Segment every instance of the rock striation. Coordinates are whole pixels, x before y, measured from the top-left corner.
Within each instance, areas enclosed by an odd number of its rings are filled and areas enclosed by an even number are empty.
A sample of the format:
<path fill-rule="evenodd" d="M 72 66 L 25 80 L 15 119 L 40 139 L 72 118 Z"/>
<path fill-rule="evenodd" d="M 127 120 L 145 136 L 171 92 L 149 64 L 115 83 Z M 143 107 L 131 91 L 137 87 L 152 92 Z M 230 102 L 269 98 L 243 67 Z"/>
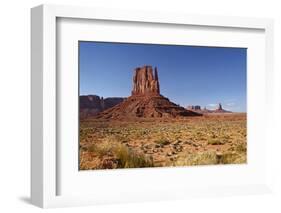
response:
<path fill-rule="evenodd" d="M 187 116 L 199 116 L 202 114 L 184 108 L 172 102 L 167 98 L 160 94 L 160 85 L 158 77 L 158 73 L 157 68 L 154 68 L 154 73 L 152 66 L 143 66 L 134 70 L 133 81 L 133 86 L 131 96 L 122 102 L 109 109 L 104 111 L 97 114 L 96 118 L 107 119 L 118 119 L 141 118 L 173 118 Z"/>
<path fill-rule="evenodd" d="M 154 69 L 154 74 L 152 66 L 142 66 L 144 67 L 139 67 L 135 69 L 135 72 L 133 78 L 133 85 L 132 96 L 145 96 L 149 95 L 158 96 L 160 95 L 160 87 L 158 77 L 158 72 L 156 66 Z"/>

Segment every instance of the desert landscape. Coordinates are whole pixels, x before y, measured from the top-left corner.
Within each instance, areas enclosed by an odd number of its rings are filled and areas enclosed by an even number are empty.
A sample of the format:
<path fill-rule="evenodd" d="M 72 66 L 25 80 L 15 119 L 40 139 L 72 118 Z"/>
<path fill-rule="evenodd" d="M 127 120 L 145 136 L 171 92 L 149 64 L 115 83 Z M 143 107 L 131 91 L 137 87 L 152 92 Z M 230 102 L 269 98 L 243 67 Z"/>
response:
<path fill-rule="evenodd" d="M 105 98 L 94 95 L 80 96 L 79 155 L 79 170 L 111 169 L 128 168 L 160 167 L 229 164 L 242 164 L 247 162 L 247 130 L 246 125 L 247 117 L 246 113 L 238 113 L 232 112 L 223 108 L 222 104 L 218 103 L 216 109 L 207 109 L 197 105 L 181 106 L 170 101 L 168 97 L 163 96 L 160 92 L 160 82 L 158 76 L 158 70 L 149 65 L 146 65 L 141 67 L 137 67 L 132 74 L 132 88 L 131 95 L 127 97 L 115 97 Z"/>

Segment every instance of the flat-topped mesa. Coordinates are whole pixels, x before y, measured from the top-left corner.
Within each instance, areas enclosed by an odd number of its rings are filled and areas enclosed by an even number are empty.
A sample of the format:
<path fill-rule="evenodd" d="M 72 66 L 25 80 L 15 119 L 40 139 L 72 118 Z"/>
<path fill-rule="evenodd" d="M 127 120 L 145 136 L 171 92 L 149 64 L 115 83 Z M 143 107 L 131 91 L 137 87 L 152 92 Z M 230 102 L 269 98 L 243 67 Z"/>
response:
<path fill-rule="evenodd" d="M 132 96 L 160 96 L 160 87 L 159 83 L 158 76 L 157 68 L 155 66 L 153 74 L 153 70 L 152 66 L 146 66 L 136 68 L 135 71 L 133 78 L 133 85 Z"/>

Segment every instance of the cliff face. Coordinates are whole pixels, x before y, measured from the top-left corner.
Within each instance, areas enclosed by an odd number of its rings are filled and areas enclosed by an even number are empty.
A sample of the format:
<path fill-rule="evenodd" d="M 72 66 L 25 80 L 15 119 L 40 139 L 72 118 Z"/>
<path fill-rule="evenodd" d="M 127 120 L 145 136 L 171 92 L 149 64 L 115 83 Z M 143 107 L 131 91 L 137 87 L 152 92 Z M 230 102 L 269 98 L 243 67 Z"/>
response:
<path fill-rule="evenodd" d="M 100 112 L 101 112 L 115 106 L 116 105 L 122 102 L 126 98 L 115 97 L 111 97 L 103 99 L 103 97 L 100 97 L 96 95 L 84 95 L 86 96 L 81 96 L 79 97 L 80 111 L 80 117 L 83 118 L 96 115 Z"/>
<path fill-rule="evenodd" d="M 95 95 L 87 95 L 85 96 L 81 96 L 79 97 L 80 105 L 80 109 L 89 109 L 89 108 L 98 110 L 99 111 L 103 110 L 102 109 L 101 102 L 101 98 L 99 96 Z"/>
<path fill-rule="evenodd" d="M 133 85 L 132 96 L 159 96 L 160 94 L 160 87 L 158 77 L 158 72 L 156 66 L 154 69 L 154 74 L 152 66 L 142 66 L 144 67 L 139 67 L 135 69 L 135 72 L 133 78 Z"/>

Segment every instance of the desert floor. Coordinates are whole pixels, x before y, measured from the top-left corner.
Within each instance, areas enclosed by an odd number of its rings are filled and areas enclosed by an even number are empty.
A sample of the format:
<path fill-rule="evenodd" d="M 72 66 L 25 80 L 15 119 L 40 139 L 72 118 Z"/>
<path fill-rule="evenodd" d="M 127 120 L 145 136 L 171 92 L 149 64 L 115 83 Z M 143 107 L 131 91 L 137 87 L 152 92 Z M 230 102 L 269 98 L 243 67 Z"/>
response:
<path fill-rule="evenodd" d="M 207 165 L 222 164 L 241 164 L 247 162 L 247 144 L 246 139 L 247 135 L 246 124 L 246 113 L 231 113 L 229 114 L 205 114 L 204 116 L 181 119 L 143 119 L 120 121 L 110 121 L 94 119 L 80 120 L 80 170 L 99 169 L 133 168 L 152 167 L 175 166 Z"/>

